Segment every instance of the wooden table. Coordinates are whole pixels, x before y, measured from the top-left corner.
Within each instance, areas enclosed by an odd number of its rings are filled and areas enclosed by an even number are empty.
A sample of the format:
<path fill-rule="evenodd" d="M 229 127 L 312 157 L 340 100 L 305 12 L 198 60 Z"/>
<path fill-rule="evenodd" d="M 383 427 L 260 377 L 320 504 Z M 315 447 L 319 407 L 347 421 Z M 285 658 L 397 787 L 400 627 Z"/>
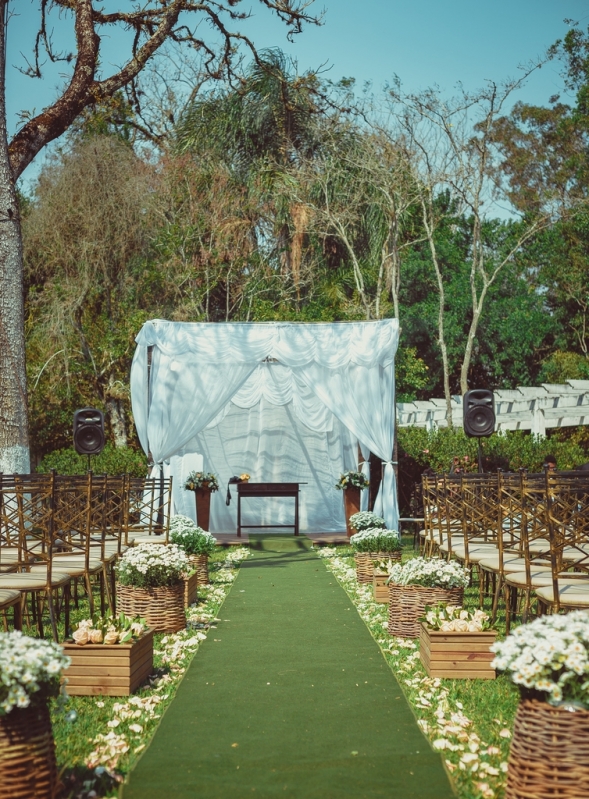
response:
<path fill-rule="evenodd" d="M 299 483 L 262 483 L 242 482 L 237 484 L 238 499 L 237 518 L 237 536 L 241 537 L 241 530 L 247 528 L 294 528 L 294 535 L 299 536 Z M 254 498 L 267 497 L 293 497 L 295 500 L 295 516 L 294 525 L 280 525 L 276 524 L 268 525 L 243 525 L 241 522 L 241 502 L 242 498 Z"/>

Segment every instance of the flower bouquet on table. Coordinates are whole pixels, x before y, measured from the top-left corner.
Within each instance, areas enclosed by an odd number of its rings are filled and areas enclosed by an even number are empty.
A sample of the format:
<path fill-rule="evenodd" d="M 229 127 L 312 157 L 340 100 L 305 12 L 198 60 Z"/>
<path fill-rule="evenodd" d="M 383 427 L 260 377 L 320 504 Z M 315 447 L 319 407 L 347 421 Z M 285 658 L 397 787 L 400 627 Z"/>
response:
<path fill-rule="evenodd" d="M 448 562 L 440 559 L 419 558 L 409 559 L 403 566 L 399 563 L 394 564 L 390 572 L 389 581 L 389 634 L 399 637 L 417 638 L 420 634 L 420 619 L 424 614 L 426 606 L 438 605 L 440 602 L 455 605 L 462 605 L 464 589 L 468 584 L 470 577 L 468 571 L 453 561 Z"/>
<path fill-rule="evenodd" d="M 492 666 L 507 674 L 520 690 L 521 699 L 515 720 L 508 766 L 506 797 L 529 796 L 561 796 L 567 799 L 589 795 L 589 612 L 575 611 L 564 616 L 558 615 L 543 616 L 514 630 L 506 638 L 492 647 L 495 657 Z"/>
<path fill-rule="evenodd" d="M 145 619 L 148 625 L 158 631 L 167 632 L 175 632 L 186 627 L 186 618 L 184 612 L 184 588 L 183 575 L 187 573 L 190 565 L 187 554 L 175 543 L 166 545 L 145 543 L 127 550 L 116 567 L 117 579 L 117 597 L 120 610 L 124 615 L 134 618 L 138 616 Z"/>
<path fill-rule="evenodd" d="M 495 671 L 491 664 L 493 657 L 491 649 L 497 633 L 491 628 L 489 615 L 481 610 L 470 611 L 458 606 L 441 603 L 434 608 L 426 607 L 422 622 L 420 637 L 420 659 L 429 676 L 433 677 L 495 679 Z"/>
<path fill-rule="evenodd" d="M 47 698 L 59 695 L 61 671 L 69 665 L 70 661 L 58 644 L 25 636 L 19 631 L 0 633 L 0 788 L 3 796 L 32 796 L 52 799 L 57 794 L 58 778 L 54 742 Z"/>
<path fill-rule="evenodd" d="M 188 517 L 181 515 L 172 517 L 170 524 L 170 535 L 171 541 L 181 547 L 188 557 L 189 563 L 196 571 L 199 582 L 209 583 L 208 569 L 208 557 L 215 552 L 217 541 L 214 536 L 200 527 Z"/>
<path fill-rule="evenodd" d="M 82 620 L 72 635 L 72 640 L 64 643 L 64 651 L 71 659 L 71 666 L 65 673 L 68 693 L 72 695 L 96 695 L 125 696 L 131 693 L 146 680 L 153 671 L 153 633 L 144 619 L 127 617 L 122 613 L 118 616 L 109 616 L 93 619 Z"/>

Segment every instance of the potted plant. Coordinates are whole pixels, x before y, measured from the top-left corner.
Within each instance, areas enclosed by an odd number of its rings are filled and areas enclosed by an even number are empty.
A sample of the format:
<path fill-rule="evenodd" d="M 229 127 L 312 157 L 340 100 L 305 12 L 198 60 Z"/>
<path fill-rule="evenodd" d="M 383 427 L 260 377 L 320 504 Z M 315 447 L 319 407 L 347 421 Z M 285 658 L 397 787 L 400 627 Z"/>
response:
<path fill-rule="evenodd" d="M 469 611 L 459 606 L 446 605 L 442 603 L 435 608 L 426 608 L 425 616 L 421 620 L 420 645 L 420 659 L 427 673 L 431 677 L 495 679 L 495 669 L 490 666 L 493 656 L 490 647 L 495 641 L 497 631 L 490 629 L 490 616 L 481 610 Z"/>
<path fill-rule="evenodd" d="M 361 511 L 351 516 L 349 520 L 350 526 L 356 533 L 370 529 L 386 529 L 386 524 L 384 519 L 380 517 L 372 511 Z"/>
<path fill-rule="evenodd" d="M 364 530 L 351 536 L 350 543 L 354 551 L 354 556 L 356 564 L 356 573 L 358 582 L 373 582 L 374 562 L 386 558 L 393 560 L 401 560 L 401 541 L 396 531 L 379 528 L 373 528 Z"/>
<path fill-rule="evenodd" d="M 204 530 L 187 517 L 182 515 L 172 517 L 170 524 L 170 535 L 171 541 L 179 546 L 187 554 L 190 565 L 196 568 L 198 582 L 209 583 L 208 566 L 208 558 L 215 551 L 217 542 L 213 535 Z"/>
<path fill-rule="evenodd" d="M 59 694 L 61 671 L 69 665 L 69 659 L 58 644 L 25 636 L 19 631 L 0 634 L 0 795 L 17 799 L 26 799 L 33 796 L 37 799 L 54 799 L 58 792 L 58 777 L 53 736 L 48 706 L 48 698 Z"/>
<path fill-rule="evenodd" d="M 405 564 L 394 563 L 389 578 L 389 621 L 388 630 L 390 635 L 409 638 L 417 638 L 420 634 L 420 619 L 424 614 L 426 606 L 431 606 L 443 602 L 454 605 L 462 605 L 464 589 L 469 583 L 469 572 L 454 561 L 447 562 L 441 559 L 420 557 L 408 560 Z"/>
<path fill-rule="evenodd" d="M 116 567 L 117 577 L 117 600 L 119 609 L 126 616 L 144 618 L 150 628 L 163 632 L 175 632 L 186 627 L 186 618 L 184 610 L 184 583 L 182 577 L 189 567 L 188 557 L 176 544 L 153 544 L 145 543 L 127 550 Z"/>
<path fill-rule="evenodd" d="M 121 613 L 119 616 L 84 620 L 80 622 L 71 639 L 63 645 L 64 653 L 70 658 L 71 664 L 64 674 L 67 681 L 67 692 L 71 695 L 94 695 L 127 696 L 134 692 L 153 672 L 153 630 L 148 628 L 146 622 L 139 618 L 130 618 Z"/>
<path fill-rule="evenodd" d="M 185 490 L 189 490 L 195 492 L 196 510 L 197 520 L 201 528 L 208 530 L 210 523 L 210 503 L 211 493 L 218 491 L 219 485 L 217 477 L 212 473 L 200 472 L 194 471 L 189 474 L 184 486 Z"/>
<path fill-rule="evenodd" d="M 353 471 L 349 471 L 341 475 L 338 482 L 335 486 L 336 489 L 344 491 L 344 504 L 347 534 L 349 538 L 353 534 L 353 530 L 349 522 L 349 518 L 360 511 L 360 492 L 369 486 L 369 479 L 361 472 Z"/>
<path fill-rule="evenodd" d="M 586 611 L 576 611 L 564 616 L 558 615 L 544 616 L 511 632 L 504 641 L 495 643 L 492 647 L 495 657 L 492 667 L 505 672 L 519 688 L 521 697 L 515 720 L 508 763 L 506 799 L 515 799 L 520 796 L 573 798 L 589 795 L 589 616 Z"/>

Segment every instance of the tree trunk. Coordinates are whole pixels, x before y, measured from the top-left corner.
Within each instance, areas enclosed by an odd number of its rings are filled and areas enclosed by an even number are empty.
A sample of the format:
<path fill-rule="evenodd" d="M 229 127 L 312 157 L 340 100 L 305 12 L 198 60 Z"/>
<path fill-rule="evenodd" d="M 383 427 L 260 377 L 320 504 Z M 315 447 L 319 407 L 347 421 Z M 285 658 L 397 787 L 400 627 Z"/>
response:
<path fill-rule="evenodd" d="M 119 399 L 113 398 L 107 400 L 106 405 L 115 446 L 117 448 L 122 448 L 127 447 L 128 441 L 126 423 L 124 412 L 123 402 Z"/>
<path fill-rule="evenodd" d="M 2 289 L 0 293 L 0 473 L 28 473 L 30 469 L 25 358 L 22 242 L 19 211 L 9 160 L 7 136 L 5 93 L 5 24 L 7 0 L 0 0 L 0 285 Z"/>

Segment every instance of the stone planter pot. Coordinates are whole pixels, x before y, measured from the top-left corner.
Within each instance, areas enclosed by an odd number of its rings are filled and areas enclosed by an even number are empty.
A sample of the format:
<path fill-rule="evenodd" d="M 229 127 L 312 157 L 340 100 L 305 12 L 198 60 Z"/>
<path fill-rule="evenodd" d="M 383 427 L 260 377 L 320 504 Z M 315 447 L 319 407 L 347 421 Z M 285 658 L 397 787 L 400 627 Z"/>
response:
<path fill-rule="evenodd" d="M 153 630 L 148 628 L 138 640 L 125 644 L 87 644 L 83 646 L 68 642 L 63 645 L 64 653 L 70 657 L 72 662 L 63 675 L 67 682 L 66 690 L 69 695 L 92 695 L 127 696 L 134 692 L 153 672 Z"/>
<path fill-rule="evenodd" d="M 189 555 L 188 559 L 191 566 L 196 569 L 197 578 L 199 583 L 207 584 L 209 583 L 208 562 L 209 556 L 205 554 L 200 555 Z"/>
<path fill-rule="evenodd" d="M 56 799 L 59 790 L 54 741 L 48 707 L 45 702 L 34 702 L 27 708 L 15 708 L 7 714 L 0 717 L 0 799 Z"/>
<path fill-rule="evenodd" d="M 462 605 L 464 588 L 451 588 L 451 589 L 410 585 L 405 586 L 394 583 L 389 583 L 389 618 L 388 631 L 391 636 L 406 638 L 418 638 L 420 634 L 421 624 L 419 620 L 424 614 L 426 606 L 434 606 L 441 602 L 454 605 Z"/>
<path fill-rule="evenodd" d="M 350 517 L 360 511 L 360 505 L 361 489 L 355 486 L 349 486 L 342 491 L 344 498 L 344 505 L 346 524 L 346 530 L 348 538 L 356 531 L 350 526 L 349 521 Z"/>
<path fill-rule="evenodd" d="M 197 488 L 194 493 L 195 493 L 197 523 L 199 527 L 206 531 L 209 531 L 210 523 L 210 513 L 211 491 L 207 488 Z"/>
<path fill-rule="evenodd" d="M 457 678 L 495 679 L 495 670 L 490 668 L 490 664 L 494 657 L 490 651 L 490 647 L 496 640 L 496 631 L 469 632 L 445 632 L 432 630 L 422 622 L 420 630 L 420 659 L 428 675 L 432 677 Z"/>
<path fill-rule="evenodd" d="M 186 618 L 184 610 L 184 581 L 179 581 L 176 585 L 156 588 L 140 588 L 116 584 L 117 604 L 118 611 L 130 617 L 138 616 L 146 620 L 149 627 L 158 632 L 175 632 L 186 627 Z"/>
<path fill-rule="evenodd" d="M 589 710 L 575 708 L 573 712 L 565 707 L 554 707 L 545 702 L 533 698 L 520 701 L 515 720 L 508 764 L 507 784 L 505 794 L 506 799 L 554 799 L 578 799 L 589 796 Z"/>

